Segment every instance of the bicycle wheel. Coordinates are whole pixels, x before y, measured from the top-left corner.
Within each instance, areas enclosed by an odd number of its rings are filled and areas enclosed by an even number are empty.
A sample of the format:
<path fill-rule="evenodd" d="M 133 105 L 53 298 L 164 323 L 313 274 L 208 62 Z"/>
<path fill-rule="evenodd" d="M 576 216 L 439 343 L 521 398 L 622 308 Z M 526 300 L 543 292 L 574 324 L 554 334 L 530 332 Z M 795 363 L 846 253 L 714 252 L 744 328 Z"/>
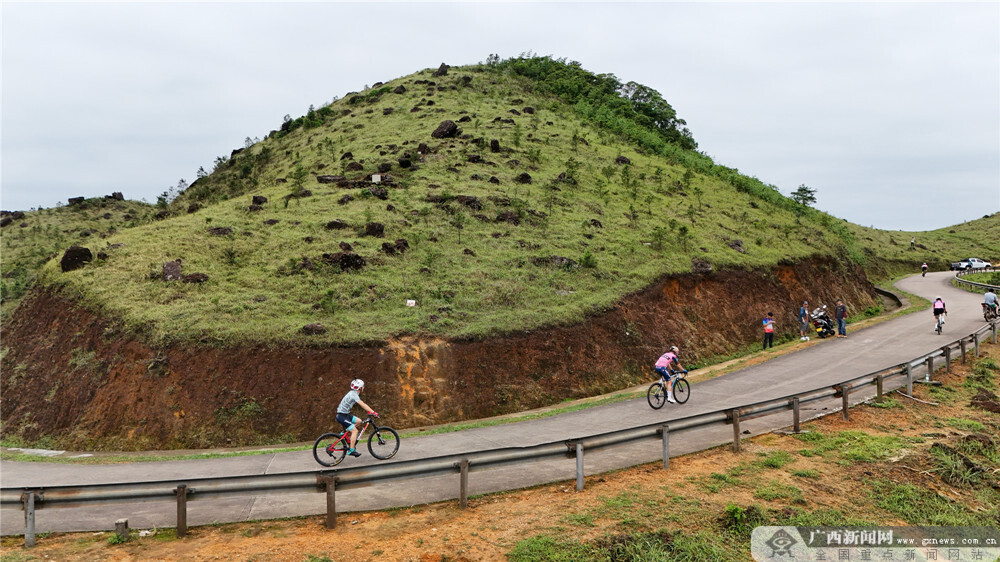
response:
<path fill-rule="evenodd" d="M 314 459 L 320 464 L 324 466 L 331 467 L 340 463 L 345 457 L 348 446 L 339 433 L 327 433 L 320 436 L 316 441 L 313 448 Z"/>
<path fill-rule="evenodd" d="M 665 404 L 666 398 L 666 394 L 663 385 L 657 381 L 650 386 L 647 392 L 647 399 L 650 406 L 654 409 L 660 409 Z"/>
<path fill-rule="evenodd" d="M 675 381 L 672 390 L 674 399 L 680 404 L 686 403 L 690 396 L 690 384 L 686 379 L 680 378 Z"/>
<path fill-rule="evenodd" d="M 385 460 L 394 456 L 399 451 L 400 439 L 398 433 L 393 429 L 389 427 L 376 427 L 368 440 L 368 448 L 372 456 L 381 460 Z"/>

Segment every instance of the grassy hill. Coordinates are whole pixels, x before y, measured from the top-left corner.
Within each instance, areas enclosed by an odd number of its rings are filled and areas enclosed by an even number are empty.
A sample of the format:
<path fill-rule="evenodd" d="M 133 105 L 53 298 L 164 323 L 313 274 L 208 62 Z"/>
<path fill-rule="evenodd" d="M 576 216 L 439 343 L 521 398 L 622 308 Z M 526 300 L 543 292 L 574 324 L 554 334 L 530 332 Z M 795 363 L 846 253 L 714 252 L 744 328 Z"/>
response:
<path fill-rule="evenodd" d="M 80 200 L 71 205 L 4 214 L 5 223 L 0 234 L 0 297 L 4 318 L 12 310 L 35 281 L 36 272 L 47 262 L 62 255 L 66 248 L 74 244 L 102 248 L 112 243 L 106 240 L 122 231 L 152 222 L 155 218 L 156 208 L 145 203 L 114 198 L 110 196 Z"/>
<path fill-rule="evenodd" d="M 820 253 L 867 266 L 870 276 L 887 276 L 925 260 L 943 263 L 965 253 L 1000 258 L 992 233 L 1000 229 L 998 215 L 933 233 L 886 232 L 860 227 L 793 202 L 765 183 L 714 163 L 696 150 L 697 144 L 668 103 L 653 90 L 606 75 L 595 76 L 574 63 L 539 57 L 420 72 L 370 87 L 283 123 L 260 140 L 217 160 L 215 169 L 160 209 L 142 205 L 128 212 L 134 219 L 97 238 L 75 240 L 73 231 L 45 221 L 90 219 L 102 209 L 64 208 L 26 213 L 33 230 L 3 227 L 5 310 L 24 291 L 37 265 L 75 241 L 107 255 L 82 269 L 63 273 L 55 259 L 37 268 L 40 283 L 67 291 L 153 341 L 356 344 L 408 333 L 474 338 L 578 322 L 666 275 L 727 268 L 764 269 Z M 179 259 L 183 274 L 201 273 L 200 282 L 164 281 L 164 263 Z M 446 120 L 456 128 L 434 135 Z M 925 248 L 909 249 L 912 234 Z M 166 219 L 154 220 L 156 210 L 165 210 Z"/>

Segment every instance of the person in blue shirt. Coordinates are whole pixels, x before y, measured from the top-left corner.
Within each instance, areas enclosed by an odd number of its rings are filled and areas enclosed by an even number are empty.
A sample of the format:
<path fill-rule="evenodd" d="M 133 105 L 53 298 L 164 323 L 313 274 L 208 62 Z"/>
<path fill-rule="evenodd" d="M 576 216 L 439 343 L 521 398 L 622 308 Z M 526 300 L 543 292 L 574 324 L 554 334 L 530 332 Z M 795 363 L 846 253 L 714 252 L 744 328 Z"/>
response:
<path fill-rule="evenodd" d="M 810 331 L 809 327 L 809 323 L 808 302 L 804 301 L 799 311 L 800 333 L 800 341 L 809 341 L 810 337 L 806 334 Z"/>

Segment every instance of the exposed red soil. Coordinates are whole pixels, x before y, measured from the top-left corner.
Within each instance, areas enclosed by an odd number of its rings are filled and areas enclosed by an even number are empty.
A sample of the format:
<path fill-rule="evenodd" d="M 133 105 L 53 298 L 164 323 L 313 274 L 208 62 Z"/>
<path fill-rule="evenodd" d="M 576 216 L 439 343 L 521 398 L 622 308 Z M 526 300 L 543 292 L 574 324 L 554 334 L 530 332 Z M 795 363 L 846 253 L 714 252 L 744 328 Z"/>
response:
<path fill-rule="evenodd" d="M 263 442 L 307 440 L 330 428 L 333 410 L 352 378 L 361 377 L 368 383 L 365 398 L 387 417 L 387 423 L 402 428 L 493 416 L 624 388 L 651 378 L 649 365 L 672 343 L 681 346 L 685 361 L 729 353 L 759 339 L 761 316 L 775 311 L 779 332 L 798 333 L 794 316 L 803 298 L 815 303 L 841 298 L 855 311 L 879 302 L 861 268 L 823 257 L 766 271 L 731 270 L 668 277 L 581 324 L 479 340 L 450 340 L 425 336 L 404 336 L 370 347 L 293 348 L 277 346 L 216 347 L 192 344 L 153 348 L 137 336 L 118 332 L 112 319 L 102 317 L 50 291 L 39 290 L 27 297 L 4 328 L 0 412 L 5 433 L 16 433 L 29 440 L 56 435 L 59 447 L 128 450 L 250 444 Z"/>

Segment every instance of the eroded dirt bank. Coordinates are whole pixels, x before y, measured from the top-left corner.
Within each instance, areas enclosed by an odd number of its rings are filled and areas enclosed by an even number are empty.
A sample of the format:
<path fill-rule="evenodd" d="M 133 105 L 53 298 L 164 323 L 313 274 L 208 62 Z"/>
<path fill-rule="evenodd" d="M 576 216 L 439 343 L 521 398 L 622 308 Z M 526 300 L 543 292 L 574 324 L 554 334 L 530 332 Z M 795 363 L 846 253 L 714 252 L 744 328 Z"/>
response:
<path fill-rule="evenodd" d="M 226 347 L 180 346 L 157 349 L 114 329 L 112 323 L 50 292 L 39 291 L 27 298 L 4 328 L 0 411 L 5 435 L 18 435 L 32 442 L 52 435 L 52 446 L 80 449 L 144 449 L 219 446 L 309 439 L 333 426 L 332 415 L 351 378 L 362 377 L 369 383 L 364 398 L 386 415 L 388 422 L 399 428 L 497 415 L 622 388 L 651 378 L 650 365 L 671 344 L 682 346 L 686 361 L 733 351 L 759 339 L 762 314 L 773 310 L 781 332 L 798 333 L 795 315 L 802 300 L 829 304 L 841 297 L 854 313 L 877 303 L 877 298 L 862 269 L 826 257 L 764 271 L 736 270 L 668 277 L 582 324 L 474 341 L 453 341 L 430 337 L 409 336 L 388 341 L 377 347 L 341 348 Z"/>

